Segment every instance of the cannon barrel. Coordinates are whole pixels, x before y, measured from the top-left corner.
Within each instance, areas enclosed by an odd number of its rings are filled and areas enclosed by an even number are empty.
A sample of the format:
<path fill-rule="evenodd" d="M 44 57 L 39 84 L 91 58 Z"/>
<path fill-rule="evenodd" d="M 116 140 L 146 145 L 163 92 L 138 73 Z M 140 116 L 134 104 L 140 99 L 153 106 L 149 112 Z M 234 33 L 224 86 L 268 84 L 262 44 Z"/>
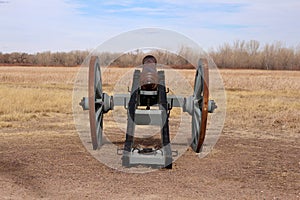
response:
<path fill-rule="evenodd" d="M 155 63 L 147 63 L 143 65 L 142 71 L 140 77 L 140 85 L 142 90 L 152 91 L 157 89 L 158 81 L 158 76 L 157 72 L 156 65 Z"/>

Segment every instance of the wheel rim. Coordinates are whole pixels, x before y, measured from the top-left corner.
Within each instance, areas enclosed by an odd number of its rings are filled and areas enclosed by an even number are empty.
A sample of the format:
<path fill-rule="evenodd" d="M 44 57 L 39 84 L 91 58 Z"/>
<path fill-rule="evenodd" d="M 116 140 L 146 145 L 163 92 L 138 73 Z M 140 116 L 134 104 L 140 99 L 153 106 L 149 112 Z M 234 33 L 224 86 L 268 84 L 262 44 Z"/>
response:
<path fill-rule="evenodd" d="M 197 70 L 195 78 L 194 91 L 194 106 L 192 118 L 192 143 L 191 145 L 194 151 L 198 153 L 201 151 L 204 142 L 206 131 L 207 120 L 208 110 L 209 86 L 209 78 L 208 63 L 206 59 L 204 59 L 199 61 L 199 66 Z"/>
<path fill-rule="evenodd" d="M 90 126 L 91 136 L 93 148 L 95 150 L 99 148 L 102 144 L 103 119 L 103 102 L 102 83 L 100 67 L 99 60 L 96 56 L 92 56 L 90 61 L 89 68 L 89 83 L 88 87 L 89 95 L 88 93 L 89 99 L 89 110 Z"/>

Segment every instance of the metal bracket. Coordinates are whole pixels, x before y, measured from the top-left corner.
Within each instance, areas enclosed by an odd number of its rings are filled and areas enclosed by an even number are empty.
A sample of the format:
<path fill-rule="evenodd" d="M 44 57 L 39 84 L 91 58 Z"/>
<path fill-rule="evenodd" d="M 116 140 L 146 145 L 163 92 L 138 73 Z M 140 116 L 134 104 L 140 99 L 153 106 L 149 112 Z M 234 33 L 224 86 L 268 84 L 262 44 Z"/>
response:
<path fill-rule="evenodd" d="M 209 100 L 208 105 L 208 111 L 209 113 L 213 113 L 214 111 L 217 107 L 217 106 L 214 100 Z"/>
<path fill-rule="evenodd" d="M 177 157 L 179 154 L 177 150 L 172 150 L 172 157 Z"/>
<path fill-rule="evenodd" d="M 166 88 L 166 93 L 169 93 L 169 88 Z"/>
<path fill-rule="evenodd" d="M 127 111 L 128 108 L 126 100 L 126 98 L 124 98 L 124 107 Z"/>
<path fill-rule="evenodd" d="M 173 107 L 173 99 L 172 97 L 170 104 L 168 102 L 168 110 L 170 111 Z"/>
<path fill-rule="evenodd" d="M 82 105 L 83 110 L 89 110 L 89 108 L 88 97 L 83 97 L 79 104 L 81 107 Z"/>
<path fill-rule="evenodd" d="M 124 148 L 117 148 L 117 155 L 123 155 Z"/>

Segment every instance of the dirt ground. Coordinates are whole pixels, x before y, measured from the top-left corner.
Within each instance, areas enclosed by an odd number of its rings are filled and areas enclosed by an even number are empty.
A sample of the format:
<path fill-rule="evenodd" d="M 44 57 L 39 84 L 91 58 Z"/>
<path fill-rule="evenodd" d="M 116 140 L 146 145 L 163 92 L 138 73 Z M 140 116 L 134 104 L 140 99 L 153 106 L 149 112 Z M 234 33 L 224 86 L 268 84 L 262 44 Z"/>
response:
<path fill-rule="evenodd" d="M 300 199 L 300 130 L 299 126 L 300 116 L 299 98 L 300 94 L 300 72 L 281 72 L 230 70 L 222 70 L 222 75 L 227 93 L 227 113 L 223 131 L 213 151 L 207 156 L 201 159 L 190 149 L 174 163 L 172 171 L 163 169 L 148 173 L 140 174 L 125 173 L 109 168 L 92 157 L 82 144 L 74 125 L 72 112 L 52 112 L 36 115 L 27 120 L 16 121 L 7 119 L 0 129 L 0 199 L 149 199 Z M 11 85 L 14 81 L 13 77 L 15 72 L 0 67 L 2 77 L 1 86 Z M 77 70 L 72 70 L 69 75 L 73 77 Z M 71 95 L 72 89 L 62 88 Z M 2 93 L 0 98 L 4 98 L 6 94 Z M 7 102 L 7 107 L 14 102 Z M 28 84 L 25 79 L 23 86 Z M 0 116 L 6 113 L 0 111 Z"/>

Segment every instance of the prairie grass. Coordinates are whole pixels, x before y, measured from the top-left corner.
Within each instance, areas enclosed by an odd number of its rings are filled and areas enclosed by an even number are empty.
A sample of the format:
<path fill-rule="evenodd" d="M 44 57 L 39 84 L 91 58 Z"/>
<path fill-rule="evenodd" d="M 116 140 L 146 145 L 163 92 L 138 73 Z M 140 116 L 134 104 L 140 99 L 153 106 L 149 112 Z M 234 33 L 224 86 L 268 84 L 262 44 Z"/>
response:
<path fill-rule="evenodd" d="M 248 130 L 252 132 L 254 137 L 260 137 L 285 138 L 292 139 L 299 138 L 300 130 L 300 103 L 299 99 L 300 95 L 300 72 L 296 71 L 271 71 L 249 70 L 221 70 L 221 73 L 224 80 L 227 97 L 227 115 L 225 125 L 226 132 L 238 132 L 239 135 L 245 133 L 249 135 Z M 228 127 L 234 127 L 234 129 L 230 128 Z M 261 134 L 263 131 L 264 135 Z"/>
<path fill-rule="evenodd" d="M 61 113 L 72 114 L 72 93 L 73 85 L 72 81 L 74 80 L 76 69 L 72 68 L 56 68 L 34 67 L 0 67 L 0 123 L 0 127 L 12 127 L 12 124 L 19 121 L 28 121 L 43 116 L 47 116 L 53 113 Z"/>
<path fill-rule="evenodd" d="M 287 137 L 291 136 L 296 137 L 300 134 L 300 103 L 299 99 L 300 95 L 300 71 L 272 71 L 250 70 L 220 70 L 225 85 L 227 100 L 227 114 L 225 122 L 225 131 L 231 132 L 233 131 L 244 132 L 248 130 L 254 130 L 258 132 L 264 131 L 270 134 L 283 134 Z M 72 94 L 73 84 L 78 68 L 28 67 L 0 67 L 0 127 L 12 127 L 15 122 L 22 121 L 27 121 L 56 113 L 68 114 L 72 114 Z M 128 87 L 131 87 L 132 75 L 132 69 L 109 68 L 103 71 L 103 90 L 108 93 L 127 93 Z M 195 70 L 179 70 L 178 73 L 184 76 L 189 84 L 193 84 Z M 180 81 L 175 79 L 175 85 L 170 85 L 171 89 L 181 89 Z M 173 112 L 173 117 L 179 115 L 180 111 Z"/>
<path fill-rule="evenodd" d="M 2 85 L 0 88 L 0 93 L 5 94 L 0 100 L 1 105 L 0 110 L 1 116 L 1 120 L 8 121 L 13 121 L 20 120 L 35 116 L 31 114 L 44 113 L 55 112 L 70 113 L 71 111 L 70 104 L 71 106 L 71 89 L 68 93 L 64 90 L 58 89 L 54 89 L 44 88 L 42 85 L 38 88 L 27 88 L 16 86 L 18 87 L 8 87 Z M 24 114 L 24 117 L 19 116 Z"/>
<path fill-rule="evenodd" d="M 72 85 L 74 81 L 76 73 L 77 72 L 79 68 L 72 67 L 27 67 L 11 66 L 9 67 L 0 67 L 0 83 L 10 83 L 17 84 L 28 83 L 28 85 L 41 84 L 66 84 L 70 84 Z"/>

